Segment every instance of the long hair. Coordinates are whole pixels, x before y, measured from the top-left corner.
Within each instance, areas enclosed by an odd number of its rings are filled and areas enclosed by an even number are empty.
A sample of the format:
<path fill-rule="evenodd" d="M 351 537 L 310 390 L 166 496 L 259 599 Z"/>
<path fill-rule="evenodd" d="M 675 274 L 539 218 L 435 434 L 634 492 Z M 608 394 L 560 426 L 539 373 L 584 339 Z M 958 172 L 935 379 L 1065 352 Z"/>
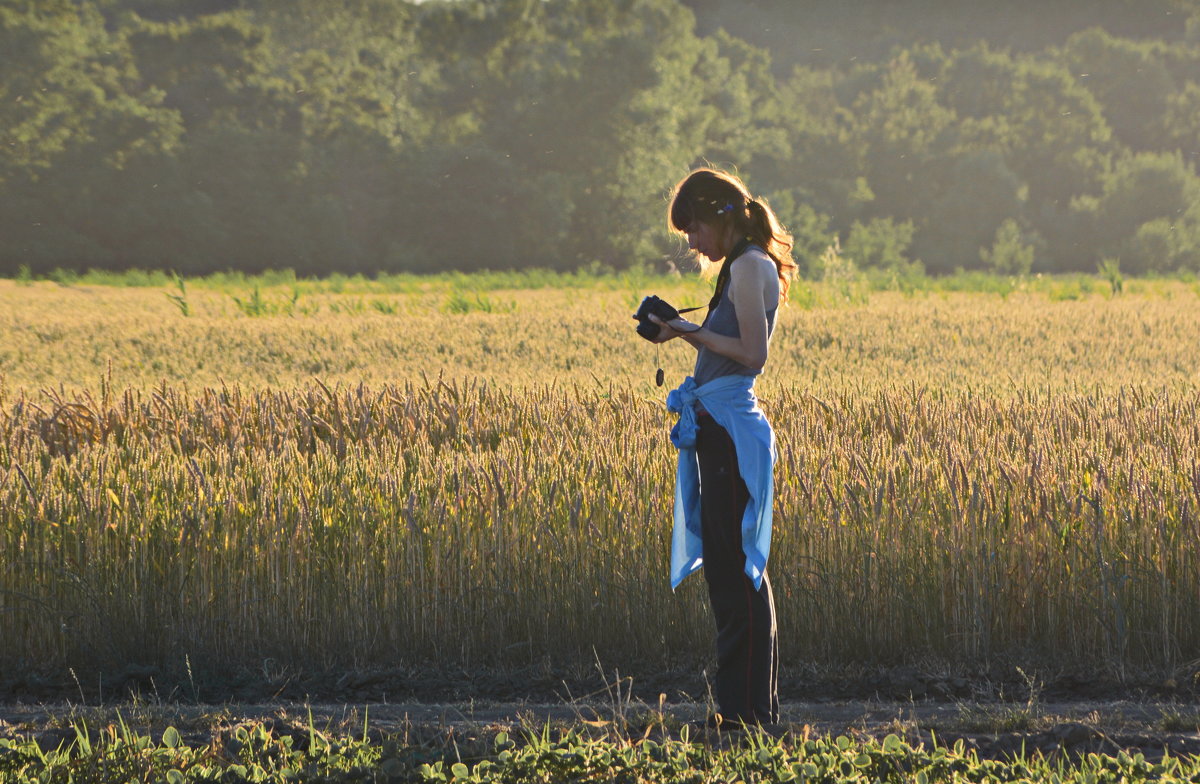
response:
<path fill-rule="evenodd" d="M 781 299 L 786 300 L 789 284 L 798 267 L 792 258 L 793 237 L 780 223 L 764 199 L 752 197 L 745 185 L 735 175 L 717 169 L 701 168 L 691 173 L 676 185 L 669 210 L 669 224 L 677 233 L 684 233 L 696 222 L 707 223 L 722 232 L 732 224 L 737 235 L 745 236 L 762 248 L 775 263 L 780 284 Z M 725 259 L 726 264 L 733 259 Z"/>

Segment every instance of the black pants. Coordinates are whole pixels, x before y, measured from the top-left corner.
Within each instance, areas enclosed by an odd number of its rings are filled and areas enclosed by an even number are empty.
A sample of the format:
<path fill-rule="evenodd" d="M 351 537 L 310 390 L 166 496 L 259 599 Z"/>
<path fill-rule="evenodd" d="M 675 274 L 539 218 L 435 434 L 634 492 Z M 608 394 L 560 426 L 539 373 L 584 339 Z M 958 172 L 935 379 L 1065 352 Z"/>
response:
<path fill-rule="evenodd" d="M 700 469 L 703 567 L 717 629 L 717 650 L 716 697 L 723 719 L 776 724 L 779 719 L 778 690 L 778 662 L 773 595 L 766 575 L 757 591 L 744 571 L 745 557 L 742 544 L 741 523 L 750 495 L 739 472 L 735 446 L 727 431 L 706 414 L 698 417 L 697 451 Z"/>

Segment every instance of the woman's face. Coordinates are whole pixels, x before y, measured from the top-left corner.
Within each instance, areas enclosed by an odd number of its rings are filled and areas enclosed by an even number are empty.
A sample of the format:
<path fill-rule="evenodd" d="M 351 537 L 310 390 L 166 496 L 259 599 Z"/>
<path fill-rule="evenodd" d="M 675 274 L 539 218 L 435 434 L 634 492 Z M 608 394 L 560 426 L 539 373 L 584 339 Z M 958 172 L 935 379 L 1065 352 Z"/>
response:
<path fill-rule="evenodd" d="M 724 233 L 711 224 L 695 220 L 687 229 L 686 234 L 690 249 L 704 256 L 713 262 L 723 259 L 728 251 L 726 240 Z"/>

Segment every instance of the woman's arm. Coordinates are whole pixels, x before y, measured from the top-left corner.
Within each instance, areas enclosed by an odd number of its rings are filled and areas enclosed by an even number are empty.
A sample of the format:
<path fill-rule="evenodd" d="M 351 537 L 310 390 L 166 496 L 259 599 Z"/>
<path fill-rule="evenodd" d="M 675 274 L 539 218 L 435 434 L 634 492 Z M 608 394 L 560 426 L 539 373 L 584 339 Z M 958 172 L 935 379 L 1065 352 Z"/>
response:
<path fill-rule="evenodd" d="M 695 329 L 694 325 L 682 318 L 666 323 L 652 316 L 652 320 L 663 325 L 658 342 L 664 342 L 675 337 L 682 337 L 697 348 L 703 346 L 755 370 L 760 370 L 765 365 L 768 351 L 768 329 L 766 311 L 765 293 L 777 275 L 774 264 L 765 256 L 756 254 L 734 264 L 730 272 L 730 297 L 737 315 L 740 337 L 735 338 L 718 334 L 707 328 Z"/>

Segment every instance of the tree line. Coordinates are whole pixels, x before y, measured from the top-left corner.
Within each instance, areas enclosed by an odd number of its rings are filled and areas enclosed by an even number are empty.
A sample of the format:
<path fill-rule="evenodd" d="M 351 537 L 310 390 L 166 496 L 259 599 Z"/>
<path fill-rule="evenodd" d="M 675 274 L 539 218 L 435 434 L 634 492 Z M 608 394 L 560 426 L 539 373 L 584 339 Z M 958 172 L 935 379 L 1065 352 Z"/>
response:
<path fill-rule="evenodd" d="M 664 220 L 668 188 L 692 167 L 705 162 L 736 169 L 796 234 L 796 257 L 806 275 L 821 276 L 831 243 L 859 267 L 943 273 L 961 269 L 1007 273 L 1090 271 L 1111 263 L 1128 273 L 1200 272 L 1200 4 L 1192 0 L 1068 0 L 1005 16 L 1012 4 L 940 0 L 838 2 L 674 0 L 288 0 L 0 0 L 0 274 L 59 269 L 173 269 L 184 274 L 289 268 L 301 273 L 666 266 L 681 253 Z"/>

